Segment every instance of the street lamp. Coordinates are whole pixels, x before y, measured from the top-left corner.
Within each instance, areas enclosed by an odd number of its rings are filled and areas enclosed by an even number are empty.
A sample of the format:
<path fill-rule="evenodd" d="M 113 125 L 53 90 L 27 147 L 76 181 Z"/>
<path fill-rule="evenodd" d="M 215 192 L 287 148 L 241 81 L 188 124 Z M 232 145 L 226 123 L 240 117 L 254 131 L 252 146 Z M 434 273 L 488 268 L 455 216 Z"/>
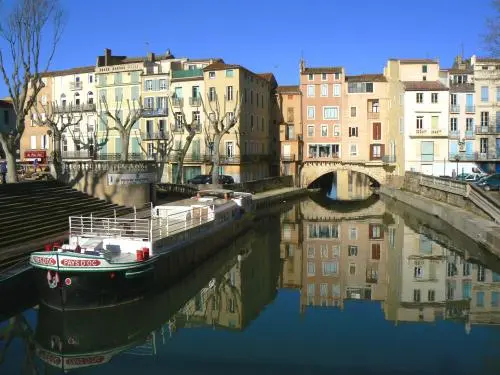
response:
<path fill-rule="evenodd" d="M 456 162 L 456 169 L 457 179 L 459 175 L 458 163 L 460 159 L 459 155 L 458 154 L 454 156 L 456 157 L 454 158 Z"/>

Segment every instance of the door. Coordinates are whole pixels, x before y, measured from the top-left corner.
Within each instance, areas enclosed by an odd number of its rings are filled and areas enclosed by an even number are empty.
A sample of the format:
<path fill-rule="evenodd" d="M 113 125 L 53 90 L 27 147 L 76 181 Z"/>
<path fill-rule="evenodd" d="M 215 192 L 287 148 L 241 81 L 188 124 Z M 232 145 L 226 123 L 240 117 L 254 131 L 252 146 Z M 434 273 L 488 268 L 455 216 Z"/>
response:
<path fill-rule="evenodd" d="M 373 123 L 373 140 L 381 140 L 381 123 Z"/>
<path fill-rule="evenodd" d="M 233 157 L 234 155 L 234 142 L 230 141 L 228 142 L 226 142 L 226 146 L 225 153 L 227 157 Z"/>
<path fill-rule="evenodd" d="M 199 86 L 193 86 L 192 89 L 192 97 L 194 98 L 198 98 L 199 96 Z"/>

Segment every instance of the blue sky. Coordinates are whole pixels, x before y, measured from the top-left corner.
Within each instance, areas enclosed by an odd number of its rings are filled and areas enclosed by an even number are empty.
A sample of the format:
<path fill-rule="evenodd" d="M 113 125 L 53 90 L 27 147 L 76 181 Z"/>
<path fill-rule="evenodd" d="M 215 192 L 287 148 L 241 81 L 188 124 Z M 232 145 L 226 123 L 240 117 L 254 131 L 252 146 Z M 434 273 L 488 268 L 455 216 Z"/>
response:
<path fill-rule="evenodd" d="M 113 53 L 133 56 L 144 55 L 147 51 L 164 52 L 169 48 L 175 56 L 196 58 L 203 57 L 222 57 L 226 62 L 240 64 L 256 72 L 274 72 L 279 84 L 297 84 L 299 60 L 303 54 L 308 66 L 344 65 L 349 74 L 374 73 L 381 72 L 387 59 L 391 57 L 414 58 L 438 57 L 444 67 L 449 67 L 463 42 L 466 57 L 474 53 L 483 56 L 487 54 L 481 36 L 485 31 L 485 19 L 493 10 L 489 0 L 466 1 L 462 0 L 385 0 L 380 2 L 364 0 L 337 1 L 329 0 L 288 1 L 276 0 L 255 0 L 251 2 L 222 0 L 202 0 L 176 1 L 152 0 L 145 2 L 114 0 L 89 0 L 81 1 L 61 0 L 66 11 L 67 24 L 51 69 L 61 69 L 95 64 L 96 58 L 106 47 L 112 49 Z M 7 92 L 2 80 L 0 84 L 0 97 L 5 96 Z M 6 7 L 0 9 L 0 16 L 6 12 Z M 5 0 L 8 4 L 15 0 Z"/>

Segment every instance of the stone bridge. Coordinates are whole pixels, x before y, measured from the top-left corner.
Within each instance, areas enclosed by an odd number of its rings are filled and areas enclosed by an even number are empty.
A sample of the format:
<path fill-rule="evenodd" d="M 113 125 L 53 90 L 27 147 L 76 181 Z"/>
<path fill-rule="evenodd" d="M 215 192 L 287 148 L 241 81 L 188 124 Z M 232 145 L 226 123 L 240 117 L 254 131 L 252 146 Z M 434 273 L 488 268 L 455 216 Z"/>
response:
<path fill-rule="evenodd" d="M 340 171 L 350 171 L 364 174 L 376 181 L 381 185 L 385 185 L 395 172 L 395 165 L 384 164 L 378 161 L 370 162 L 337 161 L 309 161 L 305 162 L 302 168 L 300 177 L 301 187 L 307 187 L 318 178 L 325 174 Z"/>

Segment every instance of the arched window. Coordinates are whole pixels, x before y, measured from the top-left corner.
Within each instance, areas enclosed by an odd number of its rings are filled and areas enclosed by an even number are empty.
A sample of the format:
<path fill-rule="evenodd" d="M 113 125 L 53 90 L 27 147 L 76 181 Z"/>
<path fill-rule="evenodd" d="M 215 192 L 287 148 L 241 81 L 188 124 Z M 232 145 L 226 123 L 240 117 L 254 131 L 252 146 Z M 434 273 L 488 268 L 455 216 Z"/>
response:
<path fill-rule="evenodd" d="M 75 105 L 78 106 L 80 105 L 80 95 L 79 93 L 75 93 L 74 100 Z"/>
<path fill-rule="evenodd" d="M 87 103 L 89 104 L 93 104 L 94 100 L 93 96 L 93 92 L 91 91 L 89 91 L 87 95 Z"/>

